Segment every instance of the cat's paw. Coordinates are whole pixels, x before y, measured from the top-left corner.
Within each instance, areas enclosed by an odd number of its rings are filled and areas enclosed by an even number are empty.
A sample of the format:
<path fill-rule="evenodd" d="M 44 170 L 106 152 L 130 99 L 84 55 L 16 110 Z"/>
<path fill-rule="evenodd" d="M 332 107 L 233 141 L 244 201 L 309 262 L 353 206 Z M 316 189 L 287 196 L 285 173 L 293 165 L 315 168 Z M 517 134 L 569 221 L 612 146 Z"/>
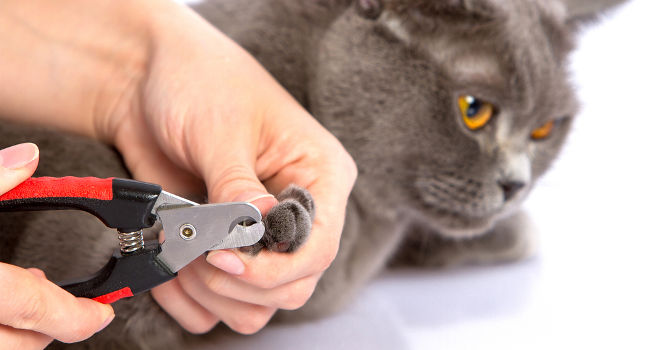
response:
<path fill-rule="evenodd" d="M 265 231 L 264 235 L 260 241 L 253 246 L 240 248 L 243 251 L 252 254 L 256 254 L 263 248 L 278 252 L 292 252 L 299 248 L 306 240 L 310 233 L 315 213 L 315 207 L 313 199 L 309 192 L 305 189 L 292 184 L 277 196 L 279 203 L 270 210 L 263 220 Z"/>

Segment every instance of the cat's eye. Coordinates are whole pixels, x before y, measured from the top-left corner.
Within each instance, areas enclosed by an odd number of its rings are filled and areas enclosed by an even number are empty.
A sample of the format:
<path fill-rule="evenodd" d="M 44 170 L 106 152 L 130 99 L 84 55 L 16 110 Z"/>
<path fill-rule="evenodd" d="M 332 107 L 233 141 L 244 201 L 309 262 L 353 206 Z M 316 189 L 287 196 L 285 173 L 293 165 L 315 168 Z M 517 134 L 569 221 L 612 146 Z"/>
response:
<path fill-rule="evenodd" d="M 553 130 L 555 125 L 555 121 L 551 120 L 546 123 L 540 127 L 537 128 L 532 131 L 530 136 L 534 140 L 541 140 L 546 138 L 550 135 Z"/>
<path fill-rule="evenodd" d="M 482 100 L 470 95 L 463 95 L 458 98 L 458 105 L 465 125 L 471 130 L 477 130 L 485 126 L 491 119 L 494 113 L 495 107 L 490 103 Z"/>

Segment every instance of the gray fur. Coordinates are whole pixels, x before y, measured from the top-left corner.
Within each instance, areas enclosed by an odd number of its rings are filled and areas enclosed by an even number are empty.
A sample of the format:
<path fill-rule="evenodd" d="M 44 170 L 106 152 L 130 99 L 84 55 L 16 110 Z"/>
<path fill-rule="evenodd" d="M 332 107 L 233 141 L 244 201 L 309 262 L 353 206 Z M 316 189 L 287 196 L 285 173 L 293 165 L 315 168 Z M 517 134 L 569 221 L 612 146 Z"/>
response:
<path fill-rule="evenodd" d="M 288 0 L 246 2 L 210 0 L 194 7 L 200 14 L 251 52 L 319 121 L 339 138 L 358 164 L 359 178 L 350 198 L 340 252 L 307 305 L 300 310 L 280 314 L 278 318 L 295 319 L 315 317 L 337 310 L 389 261 L 399 265 L 400 259 L 434 266 L 513 260 L 529 253 L 532 245 L 527 220 L 517 209 L 538 178 L 548 169 L 564 142 L 577 106 L 566 72 L 566 57 L 573 45 L 575 24 L 620 2 L 571 2 L 569 8 L 560 0 L 523 1 L 469 0 L 300 1 Z M 496 104 L 499 111 L 494 121 L 478 133 L 470 131 L 461 124 L 455 98 L 462 93 L 472 93 Z M 532 142 L 530 131 L 554 118 L 559 120 L 551 138 Z M 501 182 L 520 181 L 526 185 L 510 199 L 505 201 Z"/>
<path fill-rule="evenodd" d="M 271 0 L 265 1 L 211 0 L 196 7 L 197 11 L 251 52 L 319 121 L 339 138 L 358 163 L 359 177 L 351 196 L 339 253 L 306 306 L 296 311 L 279 313 L 276 319 L 293 320 L 323 316 L 344 306 L 368 280 L 388 264 L 418 264 L 432 266 L 448 266 L 469 263 L 489 263 L 517 259 L 531 251 L 530 224 L 518 210 L 519 204 L 559 153 L 577 108 L 566 71 L 566 56 L 572 46 L 575 24 L 621 1 L 593 1 L 561 0 L 449 0 L 429 1 L 407 0 Z M 25 213 L 0 215 L 1 260 L 45 269 L 52 280 L 97 270 L 115 244 L 97 221 L 77 212 L 78 218 L 61 220 L 60 213 Z M 86 140 L 5 125 L 0 128 L 2 147 L 24 140 L 36 141 L 42 148 L 40 175 L 129 176 L 112 149 Z M 146 349 L 180 348 L 177 341 L 198 342 L 202 337 L 181 338 L 178 326 L 146 295 L 116 303 L 117 319 L 101 334 L 75 348 L 118 349 L 140 347 Z M 302 242 L 313 219 L 313 203 L 304 191 L 292 190 L 288 196 L 266 221 L 269 226 L 285 227 L 263 244 L 272 248 L 279 242 Z M 462 124 L 456 104 L 458 94 L 472 94 L 496 104 L 499 114 L 481 131 L 471 131 Z M 562 118 L 550 138 L 533 142 L 528 134 L 549 119 Z M 524 187 L 507 201 L 500 183 L 514 180 L 524 183 Z"/>
<path fill-rule="evenodd" d="M 118 243 L 115 231 L 108 230 L 101 222 L 89 214 L 77 211 L 33 212 L 0 213 L 0 260 L 26 267 L 38 267 L 44 270 L 49 279 L 56 281 L 87 276 L 99 270 L 108 260 Z M 3 122 L 0 126 L 0 148 L 30 140 L 40 146 L 40 163 L 35 176 L 66 176 L 129 177 L 118 154 L 111 148 L 97 142 L 31 127 L 24 127 Z M 149 295 L 145 294 L 114 304 L 116 317 L 112 324 L 99 334 L 93 336 L 93 344 L 101 344 L 100 349 L 133 349 L 134 345 L 142 349 L 174 348 L 173 344 L 182 338 L 182 333 L 174 321 L 161 310 Z M 85 342 L 73 346 L 65 344 L 66 348 L 92 349 L 91 343 Z M 51 348 L 60 348 L 63 344 L 53 344 Z M 165 328 L 165 332 L 156 332 Z"/>
<path fill-rule="evenodd" d="M 605 10 L 624 3 L 627 0 L 593 0 L 589 1 L 583 0 L 562 0 L 566 5 L 568 17 L 575 21 L 587 20 L 598 16 Z"/>
<path fill-rule="evenodd" d="M 311 226 L 315 215 L 315 205 L 310 193 L 305 189 L 295 185 L 291 185 L 281 192 L 277 197 L 279 204 L 273 207 L 264 218 L 265 233 L 261 240 L 253 246 L 247 247 L 240 249 L 255 255 L 264 248 L 274 251 L 290 253 L 299 248 L 307 238 L 311 230 Z"/>
<path fill-rule="evenodd" d="M 108 229 L 98 220 L 89 214 L 76 211 L 56 212 L 19 212 L 1 213 L 0 221 L 0 261 L 7 262 L 26 267 L 37 267 L 43 269 L 50 280 L 59 281 L 86 276 L 98 271 L 109 258 L 118 243 L 115 231 Z M 93 141 L 40 128 L 29 127 L 3 122 L 0 126 L 0 149 L 23 142 L 33 142 L 41 146 L 40 163 L 35 176 L 72 176 L 117 177 L 126 178 L 130 176 L 117 152 L 108 146 Z M 114 303 L 116 317 L 109 327 L 93 337 L 92 341 L 71 345 L 54 343 L 50 348 L 107 349 L 176 349 L 182 347 L 184 334 L 178 326 L 153 300 L 148 293 Z M 266 248 L 287 253 L 298 249 L 308 236 L 315 213 L 315 207 L 312 197 L 305 189 L 291 185 L 277 196 L 280 204 L 272 208 L 264 219 L 266 230 L 258 249 Z M 154 239 L 155 229 L 147 233 L 147 239 Z M 188 342 L 199 342 L 200 338 L 189 340 Z"/>

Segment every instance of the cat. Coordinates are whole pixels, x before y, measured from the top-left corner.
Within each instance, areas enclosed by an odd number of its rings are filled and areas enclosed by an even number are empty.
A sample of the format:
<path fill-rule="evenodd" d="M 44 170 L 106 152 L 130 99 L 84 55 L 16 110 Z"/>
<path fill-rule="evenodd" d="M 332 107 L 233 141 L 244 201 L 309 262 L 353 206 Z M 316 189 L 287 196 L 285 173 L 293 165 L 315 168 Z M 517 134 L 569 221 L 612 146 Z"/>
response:
<path fill-rule="evenodd" d="M 272 0 L 265 1 L 209 0 L 193 6 L 197 12 L 252 53 L 296 99 L 342 142 L 358 164 L 359 176 L 347 206 L 346 221 L 338 254 L 305 307 L 294 311 L 279 311 L 274 320 L 291 321 L 324 316 L 344 306 L 370 279 L 387 266 L 403 264 L 437 266 L 508 261 L 524 257 L 532 251 L 531 224 L 518 208 L 537 180 L 549 167 L 562 147 L 578 107 L 566 71 L 566 62 L 577 28 L 623 0 L 436 0 Z M 71 213 L 62 221 L 59 213 L 33 212 L 1 214 L 0 259 L 24 266 L 37 266 L 45 269 L 52 280 L 81 275 L 100 268 L 116 244 L 114 235 L 100 233 L 106 228 L 85 213 Z M 42 146 L 39 175 L 62 176 L 130 176 L 112 148 L 92 141 L 32 128 L 5 124 L 0 127 L 2 147 L 29 140 Z M 185 334 L 146 294 L 116 303 L 116 318 L 108 328 L 87 341 L 69 348 L 122 349 L 178 348 L 178 342 L 192 343 L 201 338 Z M 292 249 L 308 236 L 309 224 L 295 228 L 295 242 L 284 239 L 263 243 L 268 248 Z M 310 222 L 307 201 L 295 200 L 293 206 L 305 208 L 297 221 Z M 65 237 L 47 232 L 69 232 Z"/>
<path fill-rule="evenodd" d="M 221 0 L 205 0 L 193 9 L 252 53 L 293 96 L 342 142 L 358 164 L 359 176 L 349 201 L 340 251 L 308 303 L 297 311 L 279 313 L 275 319 L 297 319 L 323 315 L 340 308 L 386 265 L 413 264 L 437 266 L 508 261 L 525 257 L 533 250 L 532 224 L 518 208 L 537 180 L 547 170 L 561 149 L 578 107 L 566 70 L 567 56 L 573 46 L 574 37 L 580 26 L 624 1 L 554 0 L 444 0 L 268 1 L 244 2 Z M 462 111 L 469 103 L 471 112 L 492 114 L 484 125 L 473 124 Z"/>

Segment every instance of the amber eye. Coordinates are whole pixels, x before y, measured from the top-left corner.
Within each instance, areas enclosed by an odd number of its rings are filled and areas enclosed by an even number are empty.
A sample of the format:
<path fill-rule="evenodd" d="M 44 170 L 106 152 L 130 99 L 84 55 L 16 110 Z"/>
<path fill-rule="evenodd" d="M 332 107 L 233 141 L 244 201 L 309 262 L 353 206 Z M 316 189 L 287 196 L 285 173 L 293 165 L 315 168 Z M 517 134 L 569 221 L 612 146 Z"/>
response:
<path fill-rule="evenodd" d="M 535 140 L 540 140 L 548 137 L 552 131 L 554 127 L 555 123 L 555 121 L 549 121 L 542 126 L 538 128 L 533 130 L 531 133 L 531 138 Z"/>
<path fill-rule="evenodd" d="M 465 125 L 471 130 L 477 130 L 485 126 L 489 122 L 493 115 L 494 111 L 494 107 L 491 103 L 481 100 L 470 95 L 463 95 L 458 98 L 458 103 Z"/>

